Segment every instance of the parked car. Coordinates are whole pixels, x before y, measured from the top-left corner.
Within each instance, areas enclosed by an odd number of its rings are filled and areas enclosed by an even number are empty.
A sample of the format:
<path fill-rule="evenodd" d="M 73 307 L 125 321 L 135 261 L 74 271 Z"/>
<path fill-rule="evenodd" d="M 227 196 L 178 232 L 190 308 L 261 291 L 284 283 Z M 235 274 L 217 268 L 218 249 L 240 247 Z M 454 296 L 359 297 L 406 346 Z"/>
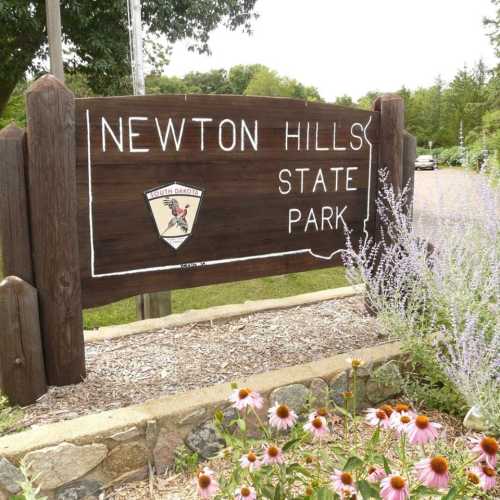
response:
<path fill-rule="evenodd" d="M 418 156 L 415 162 L 415 170 L 422 169 L 429 170 L 433 170 L 437 168 L 437 164 L 436 160 L 431 156 L 433 155 L 422 155 Z"/>

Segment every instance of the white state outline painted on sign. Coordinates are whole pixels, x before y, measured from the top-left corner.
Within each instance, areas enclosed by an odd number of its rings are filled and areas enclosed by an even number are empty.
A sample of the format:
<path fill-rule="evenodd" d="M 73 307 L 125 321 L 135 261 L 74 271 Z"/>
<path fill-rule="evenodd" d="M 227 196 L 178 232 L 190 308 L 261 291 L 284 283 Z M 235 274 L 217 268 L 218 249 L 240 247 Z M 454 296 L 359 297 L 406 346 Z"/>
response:
<path fill-rule="evenodd" d="M 88 108 L 86 111 L 88 170 L 88 188 L 89 210 L 90 243 L 91 257 L 91 277 L 96 278 L 109 277 L 179 269 L 187 269 L 197 267 L 223 264 L 227 263 L 270 258 L 309 253 L 312 257 L 325 260 L 330 260 L 337 254 L 345 249 L 339 249 L 326 256 L 313 253 L 312 248 L 242 257 L 213 260 L 209 261 L 191 262 L 173 265 L 161 266 L 106 273 L 95 274 L 95 254 L 94 245 L 93 206 L 92 181 L 91 149 L 90 132 L 90 112 Z M 367 136 L 367 130 L 372 120 L 371 115 L 365 126 L 357 122 L 352 124 L 352 126 L 359 125 L 363 130 L 364 137 L 369 146 L 369 164 L 368 179 L 367 202 L 367 210 L 366 217 L 363 222 L 363 230 L 366 238 L 368 238 L 368 232 L 366 227 L 370 217 L 371 188 L 372 166 L 372 150 L 373 146 Z"/>

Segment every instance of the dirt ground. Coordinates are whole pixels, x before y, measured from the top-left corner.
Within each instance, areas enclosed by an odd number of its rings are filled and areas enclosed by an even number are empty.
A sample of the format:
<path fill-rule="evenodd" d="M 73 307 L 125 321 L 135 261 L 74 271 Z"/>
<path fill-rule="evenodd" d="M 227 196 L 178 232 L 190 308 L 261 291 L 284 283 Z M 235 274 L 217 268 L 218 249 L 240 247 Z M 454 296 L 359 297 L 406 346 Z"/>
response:
<path fill-rule="evenodd" d="M 196 324 L 88 344 L 86 350 L 88 377 L 77 386 L 53 387 L 35 404 L 23 409 L 24 416 L 11 431 L 138 403 L 165 395 L 182 392 L 214 384 L 231 381 L 262 372 L 312 361 L 386 341 L 378 331 L 375 320 L 365 314 L 363 300 L 360 296 L 286 309 L 263 312 L 234 319 Z"/>

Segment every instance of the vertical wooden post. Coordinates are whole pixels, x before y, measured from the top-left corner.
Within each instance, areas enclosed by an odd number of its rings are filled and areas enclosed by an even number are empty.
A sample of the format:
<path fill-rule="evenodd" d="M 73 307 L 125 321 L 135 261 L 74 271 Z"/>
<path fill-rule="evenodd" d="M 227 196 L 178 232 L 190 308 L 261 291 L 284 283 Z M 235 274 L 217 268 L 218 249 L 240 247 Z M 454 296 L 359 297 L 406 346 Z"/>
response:
<path fill-rule="evenodd" d="M 50 72 L 63 83 L 64 81 L 64 77 L 62 43 L 60 4 L 60 0 L 46 0 L 46 10 L 47 30 L 49 51 L 50 67 Z"/>
<path fill-rule="evenodd" d="M 374 109 L 380 112 L 380 156 L 379 167 L 386 168 L 389 172 L 389 178 L 396 192 L 400 191 L 402 186 L 403 172 L 403 145 L 404 123 L 404 103 L 403 98 L 397 95 L 387 94 L 378 98 L 374 104 Z"/>
<path fill-rule="evenodd" d="M 25 131 L 14 125 L 10 125 L 0 131 L 0 237 L 1 243 L 0 260 L 3 264 L 3 276 L 14 275 L 32 284 L 34 283 L 32 266 L 29 224 L 29 212 L 27 198 L 25 172 Z"/>
<path fill-rule="evenodd" d="M 166 316 L 171 314 L 171 291 L 163 291 L 154 293 L 140 295 L 136 297 L 136 305 L 137 315 L 139 319 L 157 318 Z"/>
<path fill-rule="evenodd" d="M 402 187 L 405 188 L 408 184 L 408 201 L 407 206 L 410 217 L 413 213 L 413 206 L 414 188 L 415 172 L 416 150 L 417 144 L 416 137 L 405 131 L 403 139 L 404 143 L 403 152 L 403 164 Z"/>
<path fill-rule="evenodd" d="M 34 403 L 37 399 L 47 391 L 39 318 L 38 300 L 36 290 L 29 284 L 17 277 L 9 276 L 0 283 L 0 317 L 2 321 L 0 333 L 0 388 L 12 404 L 26 405 Z"/>
<path fill-rule="evenodd" d="M 28 166 L 30 214 L 35 281 L 39 296 L 41 322 L 47 378 L 50 385 L 66 385 L 80 382 L 85 376 L 85 365 L 77 223 L 76 156 L 75 133 L 75 103 L 73 94 L 52 75 L 45 75 L 36 81 L 27 92 L 27 136 L 29 159 Z"/>

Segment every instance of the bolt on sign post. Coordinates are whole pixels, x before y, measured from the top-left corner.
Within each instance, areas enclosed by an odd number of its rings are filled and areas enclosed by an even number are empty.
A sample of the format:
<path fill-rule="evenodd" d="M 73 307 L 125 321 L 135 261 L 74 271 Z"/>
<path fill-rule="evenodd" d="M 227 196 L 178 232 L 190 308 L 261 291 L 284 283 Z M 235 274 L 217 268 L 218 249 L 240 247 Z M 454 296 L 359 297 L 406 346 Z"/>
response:
<path fill-rule="evenodd" d="M 404 138 L 402 100 L 392 95 L 378 99 L 372 111 L 280 98 L 204 95 L 174 95 L 75 99 L 62 83 L 49 74 L 34 82 L 27 95 L 27 192 L 31 241 L 11 239 L 19 250 L 28 251 L 33 263 L 34 286 L 38 295 L 47 379 L 49 384 L 78 383 L 85 375 L 82 308 L 97 306 L 140 294 L 324 268 L 340 264 L 347 226 L 355 240 L 375 235 L 380 223 L 376 218 L 375 199 L 380 168 L 388 168 L 397 191 L 411 172 L 405 165 L 411 163 L 413 140 Z M 12 197 L 0 203 L 0 210 L 11 210 Z M 13 248 L 2 250 L 12 256 Z"/>

